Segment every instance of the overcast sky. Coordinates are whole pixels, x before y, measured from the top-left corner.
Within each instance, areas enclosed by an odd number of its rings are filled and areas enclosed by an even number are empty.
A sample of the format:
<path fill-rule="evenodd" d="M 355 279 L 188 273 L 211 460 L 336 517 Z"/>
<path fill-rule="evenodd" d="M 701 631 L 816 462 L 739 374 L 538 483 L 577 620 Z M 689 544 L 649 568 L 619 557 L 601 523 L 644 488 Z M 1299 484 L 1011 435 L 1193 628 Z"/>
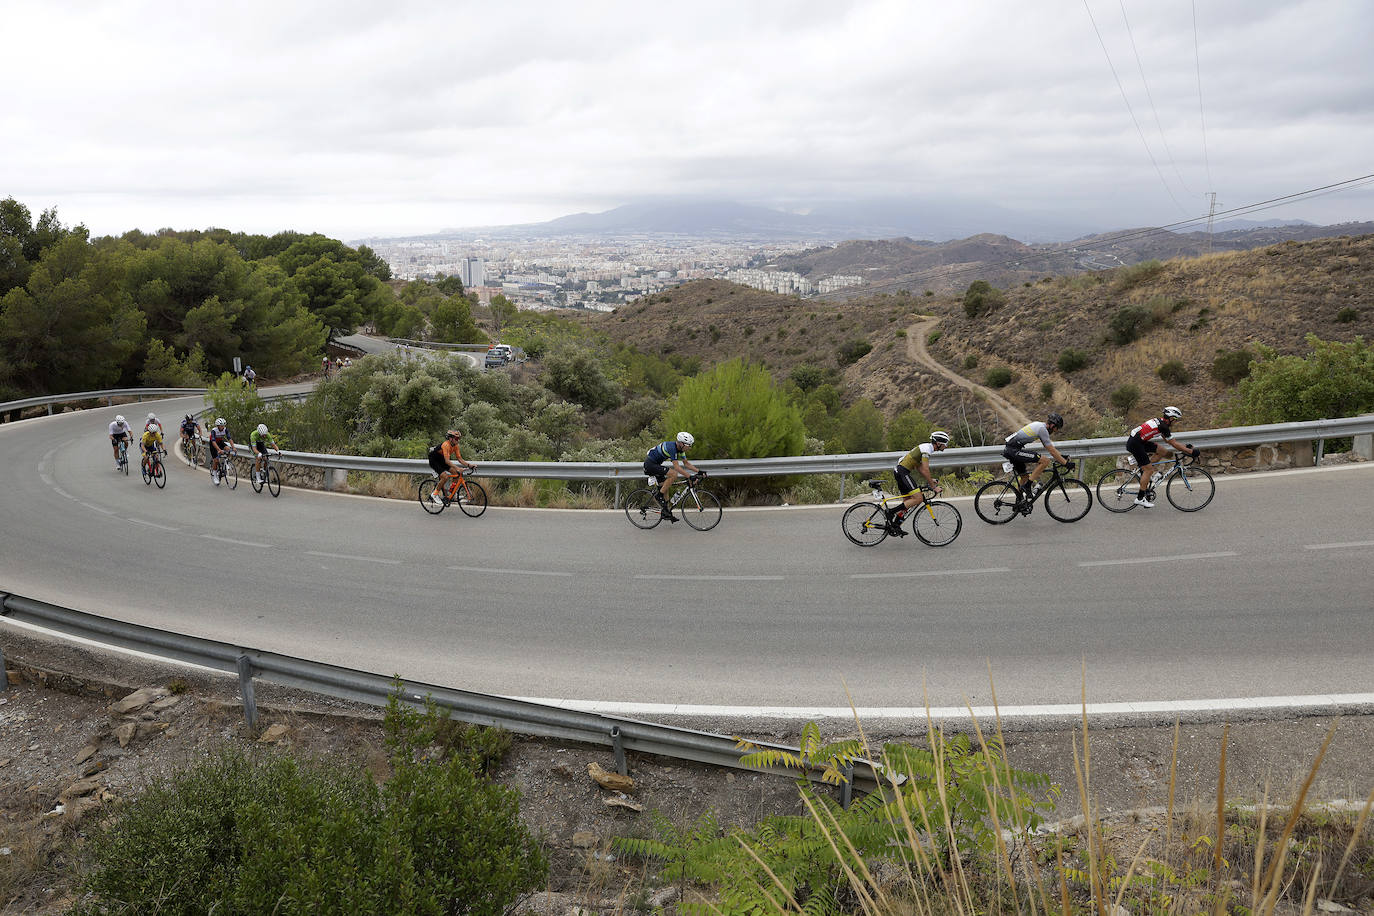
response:
<path fill-rule="evenodd" d="M 4 4 L 6 91 L 0 113 L 0 193 L 103 235 L 156 228 L 319 231 L 343 239 L 535 221 L 670 194 L 804 208 L 816 200 L 929 195 L 964 197 L 1113 228 L 1167 224 L 1207 213 L 1210 190 L 1222 211 L 1374 173 L 1374 3 L 1357 0 L 1003 0 L 992 2 L 694 0 L 690 2 L 256 2 L 187 5 L 125 1 L 8 0 Z M 1255 215 L 1329 222 L 1374 218 L 1374 183 Z"/>

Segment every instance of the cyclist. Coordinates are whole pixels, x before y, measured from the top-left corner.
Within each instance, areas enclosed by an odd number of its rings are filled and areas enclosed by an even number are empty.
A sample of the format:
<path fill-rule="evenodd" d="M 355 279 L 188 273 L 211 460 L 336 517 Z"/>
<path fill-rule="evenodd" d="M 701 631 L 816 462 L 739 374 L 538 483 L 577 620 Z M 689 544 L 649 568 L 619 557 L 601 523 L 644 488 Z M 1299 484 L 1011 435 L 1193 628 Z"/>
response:
<path fill-rule="evenodd" d="M 459 465 L 468 470 L 475 470 L 476 466 L 461 457 L 459 447 L 461 432 L 455 429 L 449 429 L 446 434 L 444 441 L 429 450 L 428 459 L 431 467 L 438 476 L 435 489 L 431 491 L 430 500 L 436 505 L 442 504 L 441 492 L 452 477 L 461 476 Z"/>
<path fill-rule="evenodd" d="M 687 471 L 694 473 L 703 473 L 686 459 L 686 453 L 694 444 L 694 438 L 688 431 L 680 431 L 674 440 L 660 442 L 647 452 L 643 467 L 645 474 L 654 477 L 659 485 L 656 495 L 664 516 L 671 522 L 676 522 L 677 518 L 671 512 L 667 498 L 673 484 L 678 478 L 687 476 Z M 670 468 L 665 467 L 665 462 L 672 463 Z"/>
<path fill-rule="evenodd" d="M 121 442 L 129 443 L 132 430 L 123 415 L 117 415 L 114 421 L 109 424 L 109 436 L 112 443 L 113 452 L 116 462 L 115 468 L 118 472 L 121 468 L 119 461 L 119 447 Z"/>
<path fill-rule="evenodd" d="M 147 416 L 144 429 L 145 433 L 147 430 L 156 425 L 161 433 L 161 424 L 154 412 L 150 412 Z"/>
<path fill-rule="evenodd" d="M 243 373 L 244 386 L 251 390 L 256 388 L 256 374 L 251 366 L 246 366 Z"/>
<path fill-rule="evenodd" d="M 950 440 L 949 433 L 937 430 L 931 433 L 928 442 L 919 444 L 908 452 L 898 463 L 894 469 L 899 494 L 904 497 L 902 505 L 886 510 L 891 531 L 899 536 L 905 535 L 900 526 L 906 514 L 921 504 L 925 497 L 912 476 L 912 471 L 918 471 L 937 495 L 943 491 L 936 482 L 929 467 L 929 456 L 948 447 Z"/>
<path fill-rule="evenodd" d="M 194 446 L 194 439 L 201 433 L 199 421 L 191 414 L 186 414 L 180 424 L 180 435 L 183 452 L 188 454 Z"/>
<path fill-rule="evenodd" d="M 1181 409 L 1173 406 L 1168 406 L 1163 409 L 1161 416 L 1150 419 L 1132 429 L 1126 444 L 1128 452 L 1132 455 L 1140 469 L 1139 492 L 1133 504 L 1149 508 L 1153 508 L 1153 487 L 1156 482 L 1152 477 L 1151 470 L 1155 467 L 1159 441 L 1166 443 L 1174 449 L 1197 457 L 1201 450 L 1179 442 L 1172 437 L 1172 423 L 1182 417 Z"/>
<path fill-rule="evenodd" d="M 255 454 L 254 467 L 252 474 L 253 481 L 256 483 L 263 472 L 263 467 L 269 447 L 273 448 L 280 456 L 280 450 L 278 446 L 265 423 L 260 423 L 250 435 L 250 447 Z"/>
<path fill-rule="evenodd" d="M 143 467 L 150 472 L 152 471 L 152 460 L 161 450 L 163 439 L 162 429 L 155 419 L 150 420 L 140 438 L 140 442 Z"/>
<path fill-rule="evenodd" d="M 234 444 L 234 440 L 227 430 L 225 418 L 217 418 L 214 427 L 208 432 L 208 443 L 211 460 L 211 468 L 212 484 L 219 486 L 221 479 L 221 463 L 223 453 Z"/>
<path fill-rule="evenodd" d="M 1003 455 L 1012 465 L 1019 480 L 1022 491 L 1032 499 L 1039 491 L 1038 477 L 1049 464 L 1049 456 L 1032 451 L 1027 448 L 1029 444 L 1038 440 L 1057 461 L 1071 469 L 1075 466 L 1060 453 L 1051 440 L 1052 435 L 1063 428 L 1064 420 L 1058 412 L 1050 412 L 1044 422 L 1031 422 L 1006 438 Z M 1032 462 L 1036 463 L 1034 469 L 1028 472 L 1027 467 Z"/>

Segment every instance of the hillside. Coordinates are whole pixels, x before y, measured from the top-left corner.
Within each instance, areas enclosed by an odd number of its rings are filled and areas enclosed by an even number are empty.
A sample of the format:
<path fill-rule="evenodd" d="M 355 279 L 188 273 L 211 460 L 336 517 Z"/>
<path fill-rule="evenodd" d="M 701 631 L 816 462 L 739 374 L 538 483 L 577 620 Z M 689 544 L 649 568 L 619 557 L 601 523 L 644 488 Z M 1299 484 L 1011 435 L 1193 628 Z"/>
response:
<path fill-rule="evenodd" d="M 913 405 L 937 423 L 963 432 L 965 441 L 991 441 L 1006 424 L 984 402 L 918 362 L 906 332 L 927 314 L 939 319 L 930 355 L 974 382 L 983 382 L 989 369 L 1006 365 L 1014 380 L 999 392 L 1032 417 L 1053 406 L 1065 413 L 1071 435 L 1089 435 L 1111 406 L 1111 393 L 1128 381 L 1140 389 L 1139 406 L 1127 416 L 1132 422 L 1167 402 L 1185 409 L 1188 429 L 1221 424 L 1230 387 L 1210 377 L 1217 353 L 1263 344 L 1285 353 L 1305 352 L 1305 334 L 1346 342 L 1359 335 L 1374 339 L 1374 235 L 1283 243 L 1258 250 L 1167 261 L 1068 277 L 1044 277 L 1005 289 L 1005 303 L 987 316 L 968 318 L 959 293 L 924 297 L 895 292 L 834 304 L 777 295 L 718 281 L 698 281 L 586 321 L 612 338 L 651 352 L 699 357 L 704 367 L 739 356 L 767 365 L 779 379 L 802 363 L 840 372 L 846 385 L 845 402 L 869 397 L 888 418 Z M 1109 341 L 1113 317 L 1130 305 L 1150 315 L 1141 338 L 1121 346 Z M 1192 379 L 1182 384 L 1162 381 L 1155 371 L 1175 359 Z M 1081 350 L 1087 365 L 1067 375 L 1056 367 L 1061 352 Z M 864 340 L 872 350 L 848 365 L 842 356 L 846 343 Z M 1054 386 L 1050 400 L 1042 398 L 1042 385 Z"/>

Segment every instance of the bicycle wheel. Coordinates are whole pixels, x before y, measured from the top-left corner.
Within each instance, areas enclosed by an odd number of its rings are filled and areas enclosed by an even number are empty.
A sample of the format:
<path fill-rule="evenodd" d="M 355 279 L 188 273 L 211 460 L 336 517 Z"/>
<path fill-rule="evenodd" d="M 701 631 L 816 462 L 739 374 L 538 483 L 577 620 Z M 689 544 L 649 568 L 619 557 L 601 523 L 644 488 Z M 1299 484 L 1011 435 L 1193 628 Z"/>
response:
<path fill-rule="evenodd" d="M 870 502 L 859 502 L 847 508 L 842 517 L 842 531 L 849 540 L 859 546 L 874 546 L 882 542 L 888 535 L 886 515 L 881 505 Z"/>
<path fill-rule="evenodd" d="M 652 529 L 661 522 L 663 516 L 662 509 L 656 498 L 653 491 L 647 488 L 641 488 L 630 493 L 627 499 L 624 511 L 628 519 L 637 527 L 643 529 Z"/>
<path fill-rule="evenodd" d="M 1082 481 L 1075 478 L 1062 478 L 1045 491 L 1043 495 L 1044 506 L 1048 514 L 1057 521 L 1068 523 L 1076 522 L 1088 514 L 1093 503 L 1092 490 Z"/>
<path fill-rule="evenodd" d="M 263 478 L 255 471 L 251 473 L 250 482 L 254 492 L 260 493 L 263 488 Z"/>
<path fill-rule="evenodd" d="M 1187 512 L 1199 511 L 1210 503 L 1215 493 L 1215 484 L 1209 472 L 1197 466 L 1179 466 L 1174 474 L 1170 476 L 1165 489 L 1167 500 L 1177 509 Z"/>
<path fill-rule="evenodd" d="M 722 509 L 718 500 L 712 493 L 700 490 L 694 490 L 684 497 L 677 507 L 682 518 L 694 529 L 700 531 L 708 531 L 715 527 L 722 519 Z"/>
<path fill-rule="evenodd" d="M 232 459 L 226 457 L 222 462 L 222 482 L 231 490 L 236 489 L 237 483 L 237 475 L 236 468 Z"/>
<path fill-rule="evenodd" d="M 269 466 L 266 471 L 267 479 L 266 484 L 270 493 L 274 498 L 279 496 L 281 488 L 280 478 L 276 467 Z"/>
<path fill-rule="evenodd" d="M 924 500 L 921 505 L 910 511 L 913 532 L 921 541 L 930 546 L 938 547 L 947 545 L 957 538 L 962 528 L 962 518 L 956 506 L 943 501 Z"/>
<path fill-rule="evenodd" d="M 149 485 L 152 483 L 153 477 L 146 460 L 141 460 L 140 465 L 141 476 L 145 485 Z"/>
<path fill-rule="evenodd" d="M 437 477 L 430 477 L 419 480 L 417 491 L 417 500 L 427 513 L 436 515 L 442 512 L 448 503 L 440 496 L 438 503 L 430 498 L 437 491 L 438 483 Z"/>
<path fill-rule="evenodd" d="M 159 489 L 165 488 L 166 480 L 166 476 L 165 469 L 161 461 L 157 460 L 154 464 L 152 471 L 154 481 Z"/>
<path fill-rule="evenodd" d="M 475 481 L 465 479 L 459 483 L 456 489 L 454 499 L 465 514 L 474 518 L 481 516 L 485 512 L 487 505 L 487 494 L 483 487 Z"/>
<path fill-rule="evenodd" d="M 1006 481 L 994 480 L 981 487 L 975 496 L 975 509 L 980 518 L 991 524 L 1005 524 L 1018 515 L 1018 489 Z"/>
<path fill-rule="evenodd" d="M 1117 468 L 1106 473 L 1099 480 L 1097 486 L 1097 498 L 1099 503 L 1110 512 L 1121 513 L 1127 512 L 1135 507 L 1135 500 L 1138 494 L 1138 475 L 1129 469 Z"/>

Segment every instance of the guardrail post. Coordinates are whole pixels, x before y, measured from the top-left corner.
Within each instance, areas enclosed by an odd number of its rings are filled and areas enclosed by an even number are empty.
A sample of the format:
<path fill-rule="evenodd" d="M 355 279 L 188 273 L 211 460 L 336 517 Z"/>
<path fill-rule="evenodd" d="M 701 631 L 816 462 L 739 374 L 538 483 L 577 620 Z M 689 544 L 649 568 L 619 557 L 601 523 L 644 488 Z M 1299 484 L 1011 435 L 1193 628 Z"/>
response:
<path fill-rule="evenodd" d="M 610 731 L 615 759 L 615 766 L 618 773 L 623 776 L 628 775 L 627 770 L 627 765 L 621 733 L 618 725 L 613 725 Z"/>
<path fill-rule="evenodd" d="M 250 729 L 255 726 L 256 718 L 256 709 L 253 679 L 253 669 L 252 662 L 247 654 L 240 654 L 237 659 L 237 665 L 245 718 Z"/>
<path fill-rule="evenodd" d="M 1315 463 L 1318 467 L 1321 465 L 1324 452 L 1325 439 L 1317 439 L 1317 446 L 1315 459 Z"/>
<path fill-rule="evenodd" d="M 621 483 L 619 479 L 617 479 L 615 485 L 614 508 L 619 510 L 621 507 Z"/>
<path fill-rule="evenodd" d="M 1352 450 L 1355 454 L 1367 460 L 1374 459 L 1374 434 L 1358 434 L 1353 437 Z"/>
<path fill-rule="evenodd" d="M 847 475 L 841 472 L 841 476 L 839 492 L 839 501 L 843 502 L 845 498 L 845 488 Z"/>

